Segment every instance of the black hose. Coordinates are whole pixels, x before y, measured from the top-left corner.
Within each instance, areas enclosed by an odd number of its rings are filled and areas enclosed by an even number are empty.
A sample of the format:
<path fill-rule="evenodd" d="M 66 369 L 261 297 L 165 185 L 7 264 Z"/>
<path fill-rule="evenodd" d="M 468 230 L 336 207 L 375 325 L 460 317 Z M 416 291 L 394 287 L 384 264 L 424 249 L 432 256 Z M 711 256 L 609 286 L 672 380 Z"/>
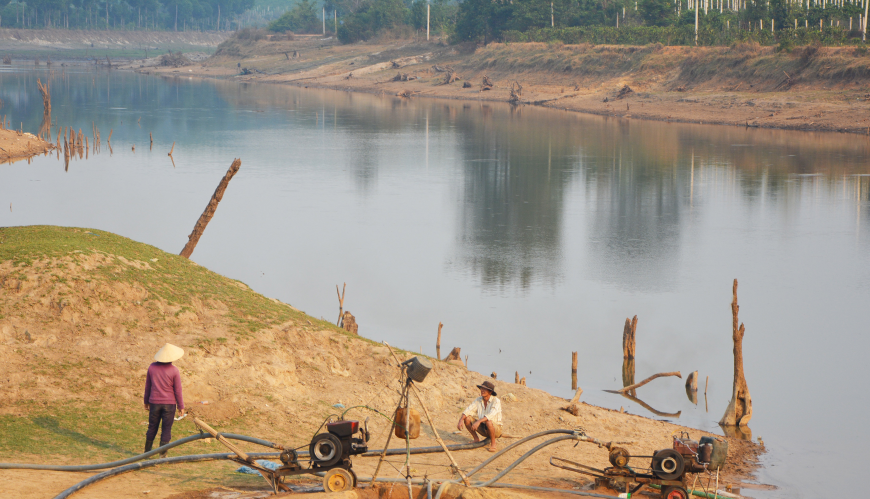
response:
<path fill-rule="evenodd" d="M 91 471 L 121 466 L 141 460 L 146 459 L 157 454 L 178 446 L 194 441 L 206 438 L 213 438 L 210 434 L 201 433 L 174 441 L 151 451 L 125 459 L 106 463 L 87 465 L 54 465 L 34 464 L 0 463 L 0 469 L 24 469 L 58 471 Z M 225 438 L 243 441 L 279 450 L 283 450 L 283 446 L 271 442 L 248 436 L 229 433 L 221 433 Z"/>
<path fill-rule="evenodd" d="M 109 470 L 92 476 L 76 484 L 57 495 L 54 499 L 66 499 L 76 492 L 86 487 L 104 479 L 122 474 L 147 468 L 163 464 L 171 464 L 218 460 L 222 460 L 238 457 L 234 453 L 226 453 L 224 454 L 205 454 L 173 457 L 169 458 L 157 459 L 144 462 L 130 464 Z M 250 453 L 248 457 L 255 458 L 277 458 L 281 453 Z"/>
<path fill-rule="evenodd" d="M 573 435 L 575 432 L 571 430 L 559 429 L 555 429 L 553 430 L 548 430 L 531 435 L 523 438 L 502 449 L 486 460 L 468 473 L 467 476 L 470 477 L 510 450 L 530 440 L 549 434 L 568 434 Z"/>

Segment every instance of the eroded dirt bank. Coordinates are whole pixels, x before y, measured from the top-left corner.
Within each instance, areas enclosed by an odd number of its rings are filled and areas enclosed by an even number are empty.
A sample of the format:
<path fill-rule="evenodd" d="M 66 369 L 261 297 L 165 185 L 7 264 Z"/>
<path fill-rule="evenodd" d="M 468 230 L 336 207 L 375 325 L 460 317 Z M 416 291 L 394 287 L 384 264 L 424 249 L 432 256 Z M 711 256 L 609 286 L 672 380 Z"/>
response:
<path fill-rule="evenodd" d="M 140 400 L 147 368 L 155 352 L 167 341 L 183 347 L 187 353 L 177 364 L 183 375 L 185 399 L 190 411 L 222 431 L 241 433 L 296 447 L 306 445 L 326 416 L 361 404 L 389 414 L 396 404 L 399 372 L 386 346 L 347 332 L 278 301 L 257 294 L 242 283 L 217 275 L 182 257 L 103 231 L 53 227 L 0 228 L 0 381 L 0 462 L 94 463 L 140 453 L 147 416 Z M 562 410 L 567 401 L 536 389 L 496 379 L 494 383 L 505 405 L 504 445 L 526 435 L 553 428 L 582 429 L 599 440 L 620 442 L 637 456 L 672 446 L 672 434 L 687 430 L 695 439 L 708 433 L 674 424 L 581 403 L 578 416 Z M 124 475 L 87 489 L 87 498 L 156 497 L 219 497 L 200 492 L 205 488 L 246 486 L 263 491 L 266 483 L 256 476 L 240 483 L 232 462 L 171 467 Z M 435 369 L 420 387 L 440 433 L 450 444 L 470 441 L 469 436 L 455 431 L 458 414 L 475 398 L 484 375 L 455 364 L 435 361 Z M 608 450 L 584 442 L 573 448 L 571 442 L 554 445 L 530 458 L 509 475 L 511 483 L 563 488 L 590 487 L 589 478 L 549 466 L 549 456 L 557 456 L 597 467 L 607 466 Z M 0 470 L 2 497 L 50 497 L 83 479 L 83 474 Z M 763 446 L 729 437 L 729 458 L 720 483 L 750 487 Z M 427 454 L 412 457 L 414 476 L 451 477 L 444 454 Z M 383 447 L 390 423 L 369 409 L 356 408 L 347 413 L 348 418 L 369 419 L 373 448 Z M 219 444 L 202 440 L 173 451 L 173 455 L 224 452 Z M 468 470 L 491 456 L 483 449 L 456 453 L 459 465 Z M 371 475 L 377 459 L 354 459 L 354 469 L 362 476 Z M 190 418 L 178 422 L 173 430 L 176 439 L 196 432 Z M 414 446 L 437 446 L 431 427 L 426 424 Z M 499 471 L 531 448 L 528 444 L 508 453 L 496 467 Z M 401 458 L 389 463 L 380 476 L 396 477 Z M 396 350 L 403 361 L 415 354 Z M 394 438 L 390 447 L 404 446 Z M 496 471 L 480 473 L 490 479 Z M 377 330 L 364 333 L 377 338 Z"/>
<path fill-rule="evenodd" d="M 392 95 L 509 101 L 514 82 L 522 86 L 518 103 L 594 114 L 638 119 L 806 130 L 821 130 L 868 134 L 870 103 L 870 55 L 856 48 L 799 48 L 789 53 L 776 53 L 773 47 L 742 45 L 731 47 L 598 46 L 527 43 L 449 46 L 444 44 L 411 41 L 339 45 L 332 40 L 308 39 L 302 40 L 227 40 L 208 61 L 183 68 L 144 68 L 140 70 L 287 84 Z M 484 75 L 495 85 L 487 91 L 482 86 Z M 445 84 L 450 68 L 458 80 Z M 247 68 L 249 74 L 239 75 L 240 68 Z M 625 85 L 632 90 L 619 96 Z"/>
<path fill-rule="evenodd" d="M 0 163 L 15 161 L 26 159 L 35 155 L 47 153 L 55 149 L 54 145 L 30 133 L 14 130 L 0 129 Z"/>

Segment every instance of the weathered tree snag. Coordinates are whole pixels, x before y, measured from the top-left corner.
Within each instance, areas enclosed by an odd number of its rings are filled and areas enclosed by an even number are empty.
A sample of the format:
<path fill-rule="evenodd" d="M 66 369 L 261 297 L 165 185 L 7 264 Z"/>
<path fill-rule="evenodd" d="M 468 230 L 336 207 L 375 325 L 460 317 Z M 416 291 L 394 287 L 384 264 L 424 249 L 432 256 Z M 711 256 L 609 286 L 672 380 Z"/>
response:
<path fill-rule="evenodd" d="M 572 366 L 571 373 L 572 385 L 572 389 L 577 390 L 577 374 L 578 356 L 577 352 L 572 352 Z"/>
<path fill-rule="evenodd" d="M 732 325 L 734 364 L 734 373 L 732 398 L 719 424 L 723 426 L 746 426 L 751 419 L 752 415 L 751 398 L 744 375 L 742 345 L 745 329 L 743 324 L 738 325 L 738 317 L 739 307 L 737 297 L 738 280 L 734 278 L 733 285 L 733 298 L 731 306 L 732 312 Z"/>
<path fill-rule="evenodd" d="M 343 317 L 341 321 L 343 329 L 356 335 L 358 335 L 358 325 L 355 320 L 355 318 L 349 311 L 345 311 Z"/>
<path fill-rule="evenodd" d="M 659 377 L 675 376 L 681 379 L 681 374 L 678 370 L 677 372 L 671 372 L 661 373 L 655 374 L 638 383 L 631 385 L 625 387 L 614 392 L 618 393 L 625 393 L 640 387 Z"/>
<path fill-rule="evenodd" d="M 446 361 L 457 360 L 461 360 L 461 348 L 459 347 L 454 347 L 448 355 L 444 360 Z"/>
<path fill-rule="evenodd" d="M 441 322 L 439 322 L 436 346 L 436 352 L 437 358 L 440 362 L 441 358 L 440 354 L 441 338 L 441 333 L 443 325 Z"/>
<path fill-rule="evenodd" d="M 207 225 L 213 217 L 218 205 L 222 198 L 229 182 L 238 171 L 240 167 L 241 163 L 240 159 L 235 159 L 225 175 L 221 180 L 212 197 L 204 211 L 197 222 L 192 232 L 189 236 L 189 240 L 179 255 L 189 258 L 195 248 Z"/>
<path fill-rule="evenodd" d="M 44 106 L 43 119 L 38 133 L 43 136 L 47 131 L 48 135 L 48 141 L 51 141 L 50 135 L 51 131 L 51 98 L 50 94 L 49 83 L 42 84 L 38 77 L 37 82 L 38 88 L 42 96 Z"/>
<path fill-rule="evenodd" d="M 576 391 L 574 396 L 569 402 L 568 406 L 567 406 L 562 409 L 568 412 L 575 416 L 579 416 L 580 410 L 578 403 L 579 399 L 583 392 L 582 388 L 575 388 Z"/>
<path fill-rule="evenodd" d="M 339 317 L 337 323 L 338 326 L 341 326 L 341 323 L 343 315 L 343 311 L 344 293 L 346 289 L 346 283 L 344 283 L 342 291 L 340 294 L 337 284 L 336 289 L 338 297 L 340 307 L 339 308 Z"/>
<path fill-rule="evenodd" d="M 636 337 L 637 317 L 636 315 L 631 319 L 626 319 L 624 327 L 623 338 L 623 349 L 624 359 L 635 359 L 636 343 Z"/>
<path fill-rule="evenodd" d="M 520 379 L 517 371 L 515 371 L 515 384 L 519 384 Z"/>
<path fill-rule="evenodd" d="M 523 386 L 526 386 L 526 379 L 527 378 L 523 377 L 519 380 L 519 384 Z"/>
<path fill-rule="evenodd" d="M 669 413 L 657 410 L 638 398 L 627 393 L 619 393 L 624 397 L 632 401 L 637 403 L 654 414 L 662 417 L 679 418 L 681 414 L 681 410 L 675 413 Z"/>
<path fill-rule="evenodd" d="M 626 387 L 635 384 L 635 360 L 633 359 L 624 358 L 622 369 L 623 386 Z M 633 389 L 630 393 L 632 396 L 636 396 L 636 393 Z"/>
<path fill-rule="evenodd" d="M 698 400 L 697 393 L 698 395 L 697 378 L 698 372 L 694 371 L 687 376 L 687 380 L 685 385 L 687 396 L 692 403 L 697 405 Z"/>

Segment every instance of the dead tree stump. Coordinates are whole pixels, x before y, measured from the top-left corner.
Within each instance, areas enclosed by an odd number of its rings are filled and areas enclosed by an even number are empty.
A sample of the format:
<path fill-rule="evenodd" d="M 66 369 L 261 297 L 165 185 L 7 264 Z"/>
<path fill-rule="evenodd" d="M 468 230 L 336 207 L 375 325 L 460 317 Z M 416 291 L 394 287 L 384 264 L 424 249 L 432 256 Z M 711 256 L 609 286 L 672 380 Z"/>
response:
<path fill-rule="evenodd" d="M 440 362 L 441 358 L 440 352 L 441 344 L 441 333 L 443 325 L 443 323 L 439 322 L 436 346 L 436 352 L 437 358 Z"/>
<path fill-rule="evenodd" d="M 218 205 L 222 198 L 229 182 L 238 171 L 240 167 L 241 163 L 240 159 L 235 159 L 228 170 L 225 175 L 221 180 L 212 197 L 196 224 L 192 232 L 189 236 L 189 240 L 181 251 L 180 255 L 186 258 L 190 257 L 203 233 L 207 225 L 213 217 Z"/>
<path fill-rule="evenodd" d="M 461 362 L 461 348 L 459 347 L 454 347 L 444 360 L 447 361 L 456 360 L 460 360 Z"/>
<path fill-rule="evenodd" d="M 737 297 L 738 280 L 734 278 L 733 285 L 733 298 L 731 306 L 732 312 L 732 326 L 734 365 L 733 391 L 731 400 L 719 424 L 723 426 L 746 426 L 752 417 L 752 409 L 751 398 L 744 375 L 742 345 L 745 329 L 743 324 L 738 325 L 739 321 L 738 317 L 739 307 Z"/>
<path fill-rule="evenodd" d="M 687 380 L 685 385 L 687 396 L 692 403 L 697 405 L 698 399 L 697 395 L 698 391 L 697 382 L 698 371 L 694 371 L 688 375 Z"/>
<path fill-rule="evenodd" d="M 345 311 L 342 317 L 342 327 L 343 329 L 356 335 L 358 335 L 358 325 L 355 320 L 355 318 L 349 311 Z"/>
<path fill-rule="evenodd" d="M 623 349 L 624 359 L 635 359 L 636 343 L 635 339 L 636 337 L 637 317 L 636 315 L 631 319 L 626 319 L 624 327 L 623 338 Z"/>

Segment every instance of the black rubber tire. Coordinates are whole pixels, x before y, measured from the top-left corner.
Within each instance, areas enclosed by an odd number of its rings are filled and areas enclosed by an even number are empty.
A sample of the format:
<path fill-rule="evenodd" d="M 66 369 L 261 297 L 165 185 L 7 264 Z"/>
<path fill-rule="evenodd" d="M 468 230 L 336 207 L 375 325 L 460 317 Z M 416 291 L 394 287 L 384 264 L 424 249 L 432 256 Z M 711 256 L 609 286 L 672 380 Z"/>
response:
<path fill-rule="evenodd" d="M 668 486 L 670 487 L 663 488 L 661 498 L 664 499 L 688 499 L 688 492 L 684 488 L 675 486 Z"/>
<path fill-rule="evenodd" d="M 652 460 L 652 470 L 654 475 L 663 480 L 678 480 L 682 475 L 685 468 L 685 462 L 683 457 L 676 451 L 672 449 L 664 449 L 656 452 Z"/>
<path fill-rule="evenodd" d="M 353 487 L 356 488 L 358 479 L 356 473 L 351 469 L 346 470 L 350 473 L 353 479 Z"/>
<path fill-rule="evenodd" d="M 326 467 L 331 466 L 337 463 L 341 460 L 343 454 L 341 441 L 335 436 L 329 433 L 322 433 L 315 436 L 312 440 L 309 447 L 309 455 L 312 462 L 320 467 Z"/>

